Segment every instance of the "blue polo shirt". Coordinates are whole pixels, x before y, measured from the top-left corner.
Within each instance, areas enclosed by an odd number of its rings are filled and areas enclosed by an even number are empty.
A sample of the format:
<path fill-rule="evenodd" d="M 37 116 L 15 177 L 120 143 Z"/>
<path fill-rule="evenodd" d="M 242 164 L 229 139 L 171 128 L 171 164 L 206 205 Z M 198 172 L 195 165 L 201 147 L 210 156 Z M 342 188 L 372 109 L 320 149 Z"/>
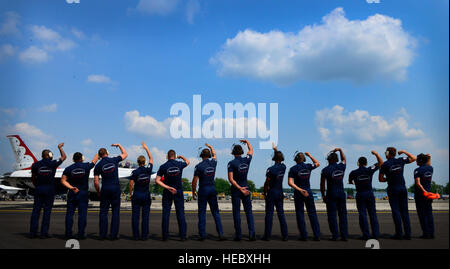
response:
<path fill-rule="evenodd" d="M 213 159 L 206 159 L 201 162 L 195 166 L 194 175 L 198 177 L 199 179 L 199 188 L 201 188 L 207 186 L 214 186 L 215 173 L 217 164 L 217 160 Z"/>
<path fill-rule="evenodd" d="M 403 173 L 404 171 L 404 165 L 408 163 L 409 163 L 409 159 L 406 157 L 402 158 L 391 158 L 385 161 L 381 167 L 380 169 L 380 173 L 384 174 L 386 177 L 388 186 L 388 190 L 390 188 L 401 187 L 405 187 L 405 181 Z"/>
<path fill-rule="evenodd" d="M 87 191 L 89 187 L 89 177 L 90 171 L 95 165 L 91 162 L 87 163 L 80 162 L 76 162 L 69 166 L 63 171 L 63 176 L 64 174 L 67 178 L 68 182 L 74 187 L 78 188 L 80 190 Z"/>
<path fill-rule="evenodd" d="M 252 155 L 248 155 L 245 157 L 239 156 L 235 158 L 228 163 L 228 172 L 232 172 L 233 174 L 233 178 L 237 183 L 239 186 L 244 187 L 248 186 L 247 177 L 248 172 L 249 170 L 249 166 L 251 162 L 252 158 Z M 240 191 L 233 186 L 231 186 L 231 191 L 233 192 L 237 192 Z"/>
<path fill-rule="evenodd" d="M 267 169 L 266 174 L 266 178 L 269 178 L 269 193 L 275 193 L 280 194 L 278 193 L 283 193 L 283 184 L 282 186 L 284 176 L 286 169 L 286 168 L 285 164 L 281 163 L 275 163 L 275 164 Z"/>
<path fill-rule="evenodd" d="M 301 189 L 310 190 L 310 179 L 311 171 L 318 167 L 313 164 L 312 164 L 301 162 L 291 167 L 289 171 L 288 177 L 294 179 L 294 183 Z M 294 192 L 298 192 L 296 189 Z"/>
<path fill-rule="evenodd" d="M 379 168 L 380 167 L 376 164 L 373 165 L 369 167 L 365 167 L 361 166 L 357 169 L 352 171 L 351 172 L 349 176 L 349 182 L 354 183 L 356 188 L 356 191 L 359 192 L 372 191 L 372 181 L 373 175 Z"/>
<path fill-rule="evenodd" d="M 431 190 L 431 186 L 433 173 L 433 167 L 428 165 L 422 165 L 414 170 L 414 178 L 419 178 L 420 182 L 424 189 L 428 192 Z M 415 186 L 415 195 L 419 194 L 423 196 L 422 190 L 417 186 Z"/>
<path fill-rule="evenodd" d="M 167 161 L 167 162 L 160 166 L 157 175 L 163 177 L 164 175 L 164 184 L 165 184 L 178 190 L 182 190 L 182 170 L 188 165 L 183 161 L 178 161 L 174 159 L 171 159 Z"/>
<path fill-rule="evenodd" d="M 55 185 L 55 174 L 58 167 L 58 166 L 62 164 L 62 159 L 54 160 L 47 159 L 43 159 L 33 164 L 31 169 L 33 174 L 36 176 L 35 179 L 35 186 L 46 186 Z"/>
<path fill-rule="evenodd" d="M 129 179 L 134 181 L 134 188 L 133 192 L 135 193 L 140 192 L 145 193 L 149 192 L 149 186 L 152 173 L 153 166 L 154 165 L 150 163 L 146 166 L 141 166 L 134 170 L 133 170 L 131 175 Z"/>
<path fill-rule="evenodd" d="M 100 175 L 102 178 L 102 186 L 111 185 L 119 185 L 118 163 L 122 161 L 122 157 L 120 155 L 116 157 L 104 157 L 99 161 L 95 167 L 94 171 L 94 175 L 96 176 Z"/>
<path fill-rule="evenodd" d="M 344 187 L 343 182 L 346 166 L 345 164 L 341 162 L 342 163 L 333 163 L 322 169 L 322 176 L 326 179 L 327 187 L 327 193 L 335 193 L 344 192 Z"/>

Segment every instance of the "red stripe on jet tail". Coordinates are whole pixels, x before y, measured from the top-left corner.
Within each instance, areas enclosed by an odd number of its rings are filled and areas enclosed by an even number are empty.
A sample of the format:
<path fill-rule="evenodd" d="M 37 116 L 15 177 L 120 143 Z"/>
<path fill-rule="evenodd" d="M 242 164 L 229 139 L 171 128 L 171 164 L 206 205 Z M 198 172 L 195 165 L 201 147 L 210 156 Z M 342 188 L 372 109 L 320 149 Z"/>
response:
<path fill-rule="evenodd" d="M 26 151 L 25 154 L 31 156 L 33 160 L 33 162 L 37 162 L 37 160 L 33 154 L 27 146 L 23 141 L 19 135 L 9 135 L 7 136 L 8 138 L 13 137 L 19 139 L 20 145 L 18 145 L 24 147 Z M 21 169 L 24 170 L 28 170 L 32 168 L 30 167 L 28 168 Z"/>

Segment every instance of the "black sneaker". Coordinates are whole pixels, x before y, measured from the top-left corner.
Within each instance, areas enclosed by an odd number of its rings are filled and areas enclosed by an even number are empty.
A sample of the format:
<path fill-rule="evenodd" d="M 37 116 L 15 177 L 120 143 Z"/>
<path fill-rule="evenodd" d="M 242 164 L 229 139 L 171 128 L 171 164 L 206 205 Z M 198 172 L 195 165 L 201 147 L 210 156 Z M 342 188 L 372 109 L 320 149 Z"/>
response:
<path fill-rule="evenodd" d="M 84 235 L 77 235 L 77 237 L 75 237 L 79 240 L 85 240 L 86 238 L 86 236 Z"/>
<path fill-rule="evenodd" d="M 369 240 L 369 237 L 367 236 L 363 236 L 359 237 L 360 240 L 364 240 L 365 241 Z"/>
<path fill-rule="evenodd" d="M 270 241 L 270 238 L 266 237 L 268 236 L 263 236 L 261 239 L 261 240 L 266 241 Z"/>
<path fill-rule="evenodd" d="M 147 241 L 149 239 L 148 236 L 144 236 L 142 237 L 141 238 L 142 241 Z"/>
<path fill-rule="evenodd" d="M 395 240 L 401 240 L 402 238 L 402 236 L 398 235 L 393 235 L 389 238 Z"/>
<path fill-rule="evenodd" d="M 52 237 L 48 234 L 44 234 L 40 236 L 40 239 L 48 239 Z"/>
<path fill-rule="evenodd" d="M 241 239 L 243 238 L 235 236 L 233 239 L 233 241 L 237 241 L 236 242 L 243 240 Z"/>
<path fill-rule="evenodd" d="M 313 241 L 320 241 L 320 238 L 319 237 L 315 237 L 314 236 Z"/>
<path fill-rule="evenodd" d="M 250 237 L 249 236 L 249 241 L 256 241 L 256 236 L 254 235 Z"/>
<path fill-rule="evenodd" d="M 347 238 L 343 237 L 342 236 L 341 241 L 347 242 L 349 240 Z"/>
<path fill-rule="evenodd" d="M 226 241 L 227 239 L 222 235 L 220 235 L 218 241 Z"/>
<path fill-rule="evenodd" d="M 162 241 L 168 241 L 168 237 L 164 237 L 163 236 Z"/>
<path fill-rule="evenodd" d="M 206 237 L 199 237 L 199 239 L 197 240 L 201 241 L 205 241 L 206 239 Z"/>
<path fill-rule="evenodd" d="M 403 238 L 405 240 L 411 240 L 411 236 L 409 235 L 404 235 Z"/>
<path fill-rule="evenodd" d="M 332 237 L 328 240 L 332 241 L 336 241 L 339 239 L 336 237 Z"/>
<path fill-rule="evenodd" d="M 282 238 L 282 241 L 288 241 L 288 237 L 286 236 Z"/>
<path fill-rule="evenodd" d="M 301 241 L 307 241 L 307 237 L 300 236 L 299 238 L 298 236 L 298 240 Z"/>

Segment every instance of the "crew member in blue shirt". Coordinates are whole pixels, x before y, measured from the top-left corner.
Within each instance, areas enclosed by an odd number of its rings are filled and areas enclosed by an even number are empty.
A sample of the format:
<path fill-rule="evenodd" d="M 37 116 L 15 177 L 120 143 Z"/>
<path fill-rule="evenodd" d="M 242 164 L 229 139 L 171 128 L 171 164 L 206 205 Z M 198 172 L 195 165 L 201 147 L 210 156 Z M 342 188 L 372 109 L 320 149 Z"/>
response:
<path fill-rule="evenodd" d="M 104 148 L 99 149 L 98 154 L 101 159 L 94 169 L 94 186 L 100 198 L 99 227 L 100 240 L 105 240 L 108 230 L 108 213 L 110 206 L 112 213 L 110 235 L 110 240 L 115 240 L 119 239 L 118 235 L 119 231 L 120 217 L 120 199 L 121 191 L 119 181 L 119 162 L 127 158 L 128 155 L 124 148 L 119 144 L 114 144 L 111 146 L 120 148 L 121 154 L 116 157 L 109 157 L 109 152 Z M 101 190 L 99 179 L 101 175 L 102 181 Z"/>
<path fill-rule="evenodd" d="M 308 152 L 303 153 L 299 152 L 295 155 L 294 160 L 297 164 L 290 168 L 288 176 L 288 183 L 294 190 L 294 197 L 296 214 L 297 224 L 300 235 L 299 240 L 306 241 L 308 236 L 307 233 L 304 216 L 304 207 L 306 207 L 313 233 L 313 241 L 320 241 L 320 227 L 317 215 L 313 194 L 310 187 L 310 179 L 311 171 L 319 167 L 320 163 Z M 305 163 L 306 159 L 305 155 L 309 157 L 312 160 L 313 164 Z"/>
<path fill-rule="evenodd" d="M 320 186 L 323 200 L 326 204 L 329 227 L 332 234 L 331 240 L 334 241 L 338 240 L 340 235 L 342 241 L 347 241 L 348 237 L 347 208 L 346 210 L 346 195 L 344 191 L 343 182 L 346 165 L 346 159 L 342 149 L 336 148 L 330 152 L 327 157 L 328 162 L 328 166 L 322 169 Z M 339 231 L 336 214 L 336 210 L 339 216 Z M 339 163 L 337 152 L 338 150 L 340 154 L 341 162 Z M 326 195 L 325 192 L 325 182 L 326 184 Z"/>
<path fill-rule="evenodd" d="M 223 234 L 223 230 L 220 217 L 217 197 L 217 193 L 214 182 L 217 163 L 216 153 L 212 146 L 208 144 L 204 144 L 209 148 L 202 149 L 200 156 L 202 160 L 195 168 L 192 183 L 192 189 L 194 198 L 197 194 L 196 192 L 197 180 L 199 183 L 198 198 L 198 225 L 200 241 L 206 240 L 206 209 L 208 203 L 216 225 L 216 229 L 220 240 L 224 240 Z"/>
<path fill-rule="evenodd" d="M 146 152 L 149 159 L 147 167 L 146 164 L 146 160 L 145 156 L 141 155 L 137 158 L 138 168 L 133 171 L 130 177 L 129 189 L 132 206 L 132 231 L 134 240 L 147 240 L 149 233 L 149 217 L 151 204 L 151 200 L 149 188 L 150 180 L 152 174 L 153 164 L 153 158 L 145 142 L 142 142 L 142 147 Z M 142 221 L 141 225 L 142 229 L 142 234 L 139 230 L 139 225 L 140 213 L 142 210 Z"/>
<path fill-rule="evenodd" d="M 240 241 L 242 237 L 240 214 L 240 202 L 242 201 L 247 220 L 250 241 L 255 241 L 256 239 L 252 209 L 251 198 L 251 193 L 248 189 L 247 175 L 249 170 L 249 166 L 253 155 L 253 149 L 248 140 L 240 140 L 241 143 L 247 144 L 248 148 L 248 152 L 246 157 L 241 157 L 244 153 L 243 149 L 241 145 L 234 145 L 231 153 L 235 158 L 228 163 L 228 179 L 231 184 L 232 207 L 234 223 L 235 233 L 234 241 Z"/>
<path fill-rule="evenodd" d="M 73 217 L 76 209 L 78 208 L 78 232 L 77 239 L 85 239 L 85 230 L 88 206 L 89 186 L 89 177 L 91 169 L 93 169 L 98 160 L 98 154 L 95 155 L 91 162 L 84 162 L 84 157 L 82 153 L 76 152 L 73 156 L 73 164 L 65 168 L 61 180 L 62 185 L 69 189 L 67 197 L 67 206 L 65 222 L 65 234 L 66 238 L 72 238 Z"/>
<path fill-rule="evenodd" d="M 184 209 L 184 195 L 182 185 L 182 170 L 189 165 L 190 161 L 180 154 L 177 158 L 175 150 L 169 150 L 167 154 L 167 162 L 160 166 L 155 181 L 157 184 L 164 188 L 163 192 L 162 203 L 163 212 L 162 221 L 162 240 L 165 241 L 169 239 L 169 222 L 172 203 L 175 204 L 176 213 L 181 241 L 186 241 L 186 225 Z M 182 159 L 184 161 L 177 161 L 176 158 Z M 161 180 L 163 176 L 165 180 Z"/>
<path fill-rule="evenodd" d="M 62 148 L 65 144 L 61 142 L 58 146 L 61 156 L 59 160 L 53 160 L 53 154 L 50 150 L 46 149 L 42 151 L 42 160 L 39 161 L 33 164 L 31 169 L 32 175 L 32 182 L 35 187 L 33 208 L 30 223 L 30 238 L 35 238 L 37 235 L 38 225 L 41 209 L 44 209 L 40 235 L 44 239 L 50 237 L 48 233 L 50 222 L 51 211 L 54 203 L 55 187 L 55 174 L 58 167 L 66 158 L 66 155 Z"/>
<path fill-rule="evenodd" d="M 404 165 L 414 162 L 417 158 L 413 155 L 403 150 L 398 151 L 398 155 L 404 154 L 408 157 L 400 158 L 395 158 L 397 154 L 397 150 L 393 147 L 387 147 L 385 154 L 387 159 L 380 168 L 379 177 L 379 182 L 388 182 L 387 192 L 395 226 L 395 234 L 390 238 L 395 239 L 402 239 L 411 240 L 411 228 L 408 210 L 408 192 L 405 183 L 404 174 Z M 402 221 L 404 228 L 404 236 L 402 229 Z"/>
<path fill-rule="evenodd" d="M 265 226 L 265 232 L 262 240 L 269 241 L 271 237 L 273 219 L 274 207 L 276 207 L 278 217 L 280 224 L 281 232 L 283 241 L 288 241 L 288 230 L 283 207 L 283 201 L 284 197 L 283 190 L 283 180 L 286 169 L 286 165 L 282 163 L 284 161 L 284 157 L 282 152 L 277 150 L 277 147 L 273 143 L 274 154 L 272 160 L 276 163 L 267 169 L 266 174 L 266 180 L 264 186 L 264 193 L 266 205 Z"/>
<path fill-rule="evenodd" d="M 419 154 L 417 157 L 417 164 L 419 167 L 414 170 L 415 186 L 415 200 L 417 212 L 419 219 L 420 224 L 423 232 L 421 238 L 426 239 L 434 239 L 434 221 L 432 211 L 432 199 L 428 199 L 425 197 L 425 193 L 430 192 L 433 173 L 433 167 L 430 165 L 431 157 L 429 154 Z"/>
<path fill-rule="evenodd" d="M 374 173 L 380 168 L 383 163 L 383 161 L 379 154 L 374 149 L 371 153 L 377 157 L 377 163 L 367 168 L 367 160 L 364 156 L 359 158 L 357 164 L 359 168 L 351 172 L 349 176 L 349 184 L 355 184 L 356 190 L 357 191 L 356 198 L 357 207 L 359 214 L 359 223 L 362 234 L 361 240 L 367 240 L 371 237 L 367 217 L 367 213 L 368 213 L 372 230 L 372 238 L 377 239 L 379 238 L 379 226 L 376 211 L 376 203 L 372 188 L 372 178 Z"/>

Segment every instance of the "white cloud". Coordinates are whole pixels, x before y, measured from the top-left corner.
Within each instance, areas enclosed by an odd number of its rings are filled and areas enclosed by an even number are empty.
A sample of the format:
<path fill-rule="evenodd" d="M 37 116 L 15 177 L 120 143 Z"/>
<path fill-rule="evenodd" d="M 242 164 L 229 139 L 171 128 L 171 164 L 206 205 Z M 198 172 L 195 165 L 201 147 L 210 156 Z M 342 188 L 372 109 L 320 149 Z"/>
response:
<path fill-rule="evenodd" d="M 48 148 L 53 141 L 52 136 L 48 135 L 38 128 L 30 124 L 25 122 L 15 124 L 14 126 L 7 126 L 4 130 L 8 134 L 17 134 L 21 136 L 24 140 L 26 144 L 30 147 L 30 150 L 39 152 L 45 148 Z"/>
<path fill-rule="evenodd" d="M 5 12 L 4 15 L 5 18 L 3 22 L 0 26 L 0 35 L 11 35 L 18 34 L 20 33 L 18 28 L 17 27 L 19 23 L 20 25 L 20 17 L 16 12 L 8 11 L 10 12 Z"/>
<path fill-rule="evenodd" d="M 89 75 L 87 81 L 90 82 L 95 83 L 99 83 L 110 84 L 114 82 L 107 76 L 100 74 L 91 74 L 93 75 Z"/>
<path fill-rule="evenodd" d="M 10 57 L 14 55 L 16 51 L 16 48 L 9 44 L 4 44 L 0 46 L 0 61 L 8 57 Z"/>
<path fill-rule="evenodd" d="M 199 0 L 188 0 L 187 4 L 186 5 L 186 18 L 189 23 L 192 24 L 194 23 L 194 19 L 196 14 L 200 11 L 200 4 Z"/>
<path fill-rule="evenodd" d="M 154 136 L 163 137 L 168 135 L 168 131 L 170 127 L 171 120 L 173 119 L 169 118 L 161 122 L 152 117 L 147 115 L 143 116 L 136 110 L 126 112 L 124 117 L 126 128 L 129 131 L 133 133 L 138 134 L 150 136 Z"/>
<path fill-rule="evenodd" d="M 138 11 L 144 13 L 154 15 L 152 14 L 159 15 L 166 15 L 174 11 L 178 5 L 180 1 L 178 0 L 140 0 L 136 8 Z"/>
<path fill-rule="evenodd" d="M 76 43 L 69 39 L 63 37 L 57 32 L 51 29 L 44 26 L 34 25 L 30 27 L 34 37 L 39 40 L 43 42 L 45 49 L 50 51 L 55 50 L 66 51 L 71 49 L 75 47 Z"/>
<path fill-rule="evenodd" d="M 49 60 L 49 56 L 47 52 L 46 51 L 35 46 L 31 46 L 19 54 L 19 59 L 24 62 L 39 63 L 45 62 Z"/>
<path fill-rule="evenodd" d="M 81 31 L 74 27 L 73 27 L 71 31 L 72 31 L 73 35 L 74 35 L 79 39 L 81 40 L 86 39 L 86 35 Z"/>
<path fill-rule="evenodd" d="M 282 85 L 290 84 L 300 80 L 324 81 L 342 79 L 360 83 L 376 79 L 391 80 L 402 80 L 406 78 L 407 68 L 411 63 L 414 55 L 415 39 L 403 30 L 401 20 L 384 15 L 376 14 L 364 20 L 350 20 L 346 18 L 342 8 L 337 8 L 322 18 L 322 23 L 306 26 L 297 33 L 292 33 L 275 30 L 266 33 L 262 33 L 248 29 L 239 32 L 234 38 L 228 39 L 220 51 L 211 59 L 211 63 L 218 65 L 218 74 L 222 76 L 243 77 L 269 81 Z"/>
<path fill-rule="evenodd" d="M 48 105 L 46 105 L 42 106 L 39 110 L 39 111 L 48 112 L 56 112 L 58 107 L 56 103 Z"/>
<path fill-rule="evenodd" d="M 93 140 L 89 138 L 84 140 L 83 141 L 82 139 L 81 144 L 86 146 L 91 145 L 93 141 L 91 141 Z"/>
<path fill-rule="evenodd" d="M 411 128 L 408 122 L 404 117 L 400 116 L 395 117 L 388 120 L 379 115 L 370 115 L 369 111 L 360 110 L 356 110 L 352 112 L 348 112 L 342 107 L 337 105 L 330 109 L 326 108 L 322 110 L 316 111 L 316 116 L 317 128 L 323 141 L 328 142 L 351 144 L 381 144 L 389 142 L 410 140 L 408 141 L 414 141 L 425 137 L 424 133 L 421 129 Z"/>

